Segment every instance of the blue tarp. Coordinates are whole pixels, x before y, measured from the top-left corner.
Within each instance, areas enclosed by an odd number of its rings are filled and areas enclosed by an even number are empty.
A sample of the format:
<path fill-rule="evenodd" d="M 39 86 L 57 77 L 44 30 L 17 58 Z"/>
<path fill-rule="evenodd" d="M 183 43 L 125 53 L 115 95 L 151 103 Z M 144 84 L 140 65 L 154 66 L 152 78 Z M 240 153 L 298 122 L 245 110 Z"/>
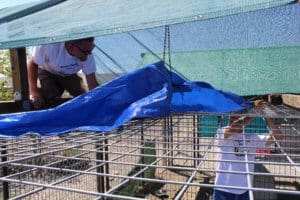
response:
<path fill-rule="evenodd" d="M 54 108 L 46 110 L 0 115 L 0 136 L 19 136 L 28 133 L 35 133 L 41 135 L 51 135 L 78 130 L 83 131 L 102 131 L 106 132 L 111 131 L 134 118 L 164 117 L 174 113 L 191 112 L 203 112 L 224 113 L 246 109 L 252 107 L 251 103 L 239 96 L 232 93 L 220 91 L 215 89 L 207 83 L 201 82 L 189 82 L 183 79 L 175 73 L 171 72 L 165 67 L 163 62 L 158 62 L 144 67 L 112 81 Z"/>

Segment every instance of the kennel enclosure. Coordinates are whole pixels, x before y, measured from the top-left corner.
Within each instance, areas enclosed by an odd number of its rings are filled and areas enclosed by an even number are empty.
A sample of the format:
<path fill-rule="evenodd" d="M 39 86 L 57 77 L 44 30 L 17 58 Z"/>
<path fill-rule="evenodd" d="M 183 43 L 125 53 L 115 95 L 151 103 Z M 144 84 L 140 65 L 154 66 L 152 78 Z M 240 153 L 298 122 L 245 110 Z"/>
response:
<path fill-rule="evenodd" d="M 220 153 L 217 148 L 215 135 L 218 127 L 226 125 L 228 114 L 187 113 L 173 115 L 167 118 L 139 119 L 132 120 L 116 130 L 109 133 L 99 132 L 76 132 L 55 136 L 46 136 L 28 135 L 16 138 L 1 138 L 1 192 L 4 199 L 105 199 L 210 199 L 213 187 L 219 187 L 214 184 L 215 175 Z M 264 121 L 265 117 L 272 118 L 282 133 L 284 137 L 265 149 L 258 149 L 255 154 L 255 172 L 243 172 L 253 176 L 253 185 L 248 185 L 248 189 L 253 194 L 252 199 L 280 199 L 288 197 L 292 199 L 298 199 L 300 194 L 299 189 L 299 130 L 300 119 L 299 111 L 283 105 L 270 105 L 266 108 L 254 110 L 241 115 L 257 117 L 247 128 L 247 132 L 254 134 L 268 134 L 268 128 Z M 242 164 L 252 164 L 245 160 Z M 226 173 L 240 173 L 233 171 L 229 171 Z"/>

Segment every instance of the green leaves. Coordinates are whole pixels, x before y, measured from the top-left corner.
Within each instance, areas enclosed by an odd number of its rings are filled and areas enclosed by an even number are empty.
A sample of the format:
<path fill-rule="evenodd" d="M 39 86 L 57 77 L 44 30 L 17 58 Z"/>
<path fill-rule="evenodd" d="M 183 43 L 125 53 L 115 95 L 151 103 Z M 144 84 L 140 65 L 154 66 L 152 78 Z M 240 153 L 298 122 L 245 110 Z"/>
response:
<path fill-rule="evenodd" d="M 0 50 L 0 73 L 5 75 L 9 77 L 11 77 L 12 74 L 11 69 L 10 59 L 10 55 L 8 50 Z"/>
<path fill-rule="evenodd" d="M 11 78 L 12 74 L 10 60 L 10 55 L 8 50 L 0 50 L 0 73 L 8 78 Z M 11 88 L 8 88 L 8 80 L 4 80 L 4 77 L 3 80 L 0 81 L 0 101 L 5 101 L 14 99 L 13 98 L 13 93 Z"/>

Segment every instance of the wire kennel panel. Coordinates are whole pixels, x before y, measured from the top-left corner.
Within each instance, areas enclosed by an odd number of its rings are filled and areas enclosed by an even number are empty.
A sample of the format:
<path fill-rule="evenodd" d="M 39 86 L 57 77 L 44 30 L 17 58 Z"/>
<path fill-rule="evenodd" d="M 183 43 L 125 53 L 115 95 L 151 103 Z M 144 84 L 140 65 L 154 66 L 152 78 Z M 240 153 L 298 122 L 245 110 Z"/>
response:
<path fill-rule="evenodd" d="M 11 139 L 1 138 L 1 194 L 4 199 L 159 199 L 211 199 L 212 189 L 219 186 L 214 185 L 217 166 L 220 161 L 216 135 L 217 128 L 226 124 L 227 115 L 192 114 L 180 114 L 167 118 L 133 120 L 111 133 L 76 132 L 58 136 L 42 137 L 31 135 Z M 266 110 L 254 110 L 250 113 L 242 114 L 246 116 L 259 116 L 247 130 L 254 133 L 263 133 L 267 131 L 263 117 L 272 117 L 284 136 L 281 140 L 264 149 L 259 149 L 255 154 L 255 172 L 248 171 L 243 173 L 255 176 L 253 184 L 248 186 L 253 195 L 249 196 L 253 199 L 282 199 L 283 196 L 291 199 L 299 199 L 299 155 L 300 149 L 299 140 L 300 118 L 299 112 L 284 106 L 270 106 Z M 232 171 L 225 171 L 229 173 L 239 173 Z M 244 160 L 244 164 L 252 164 Z"/>

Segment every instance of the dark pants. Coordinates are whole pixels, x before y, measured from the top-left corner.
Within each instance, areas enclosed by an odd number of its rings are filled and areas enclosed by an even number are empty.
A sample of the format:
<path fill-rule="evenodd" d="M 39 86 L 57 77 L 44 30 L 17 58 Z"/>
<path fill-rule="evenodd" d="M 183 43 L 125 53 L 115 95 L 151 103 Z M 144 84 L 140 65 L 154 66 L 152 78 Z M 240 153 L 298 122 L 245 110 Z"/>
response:
<path fill-rule="evenodd" d="M 43 70 L 39 68 L 38 71 L 38 76 L 40 83 L 41 86 L 40 91 L 41 89 L 41 94 L 45 100 L 46 101 L 50 101 L 60 97 L 63 93 L 65 89 L 66 90 L 74 97 L 78 96 L 88 91 L 87 90 L 87 89 L 83 82 L 82 78 L 75 74 L 69 76 L 63 77 L 56 75 L 52 74 L 49 72 L 45 70 Z"/>
<path fill-rule="evenodd" d="M 218 190 L 214 190 L 213 196 L 213 200 L 249 200 L 249 193 L 248 191 L 239 195 L 237 194 L 230 193 Z"/>

